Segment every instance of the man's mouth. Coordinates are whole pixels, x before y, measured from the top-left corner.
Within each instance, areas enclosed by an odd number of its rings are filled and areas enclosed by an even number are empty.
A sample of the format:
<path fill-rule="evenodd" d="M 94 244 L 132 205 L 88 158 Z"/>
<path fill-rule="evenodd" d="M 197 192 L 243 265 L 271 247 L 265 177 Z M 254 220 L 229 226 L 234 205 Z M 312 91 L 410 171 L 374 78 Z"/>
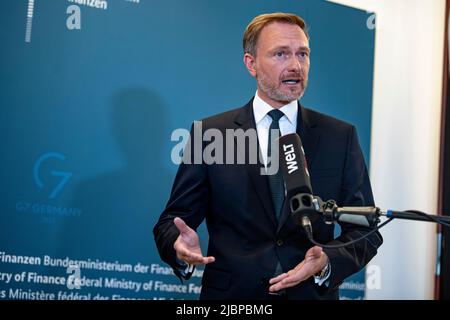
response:
<path fill-rule="evenodd" d="M 284 79 L 286 80 L 282 80 L 283 85 L 284 84 L 293 85 L 300 83 L 300 79 Z"/>

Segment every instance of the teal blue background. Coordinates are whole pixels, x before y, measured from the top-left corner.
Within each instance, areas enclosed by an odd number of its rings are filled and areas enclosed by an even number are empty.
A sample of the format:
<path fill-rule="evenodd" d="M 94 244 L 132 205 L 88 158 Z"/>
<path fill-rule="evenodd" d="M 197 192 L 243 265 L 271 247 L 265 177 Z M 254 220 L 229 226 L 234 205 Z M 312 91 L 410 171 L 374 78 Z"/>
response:
<path fill-rule="evenodd" d="M 101 10 L 81 5 L 81 30 L 68 30 L 66 26 L 68 0 L 35 1 L 31 43 L 24 42 L 28 0 L 7 0 L 0 2 L 0 134 L 1 140 L 0 193 L 0 250 L 9 254 L 100 260 L 162 265 L 153 242 L 152 228 L 167 200 L 176 170 L 170 158 L 172 148 L 176 143 L 169 138 L 175 128 L 189 128 L 193 121 L 243 105 L 256 91 L 255 83 L 242 64 L 242 34 L 246 26 L 256 14 L 277 11 L 293 12 L 303 17 L 309 25 L 311 60 L 309 86 L 302 102 L 306 106 L 356 124 L 365 157 L 369 160 L 374 38 L 374 31 L 366 28 L 368 13 L 318 0 L 224 1 L 191 0 L 141 1 L 137 4 L 119 0 L 108 0 L 108 10 Z M 0 272 L 38 271 L 44 274 L 66 275 L 63 269 L 14 265 L 0 262 Z M 140 298 L 197 298 L 195 294 L 188 295 L 147 292 L 134 293 L 128 290 L 118 289 L 122 296 Z M 73 214 L 41 214 L 21 206 L 25 204 L 44 204 L 70 209 Z M 115 273 L 106 274 L 137 281 L 161 280 L 167 283 L 179 284 L 176 277 Z M 0 291 L 13 287 L 40 289 L 50 293 L 68 289 L 49 285 L 7 284 L 0 282 Z M 39 173 L 43 186 L 39 187 L 32 173 L 38 158 L 51 152 L 64 156 L 65 160 L 50 158 L 42 163 Z M 70 176 L 53 199 L 49 197 L 61 180 L 52 170 L 67 172 Z M 343 290 L 342 296 L 361 299 L 363 291 Z M 113 294 L 112 289 L 84 289 L 78 292 Z M 82 270 L 82 275 L 96 277 L 107 275 L 100 271 Z M 361 273 L 349 279 L 361 283 L 365 279 Z M 206 249 L 206 233 L 202 228 L 202 238 Z"/>

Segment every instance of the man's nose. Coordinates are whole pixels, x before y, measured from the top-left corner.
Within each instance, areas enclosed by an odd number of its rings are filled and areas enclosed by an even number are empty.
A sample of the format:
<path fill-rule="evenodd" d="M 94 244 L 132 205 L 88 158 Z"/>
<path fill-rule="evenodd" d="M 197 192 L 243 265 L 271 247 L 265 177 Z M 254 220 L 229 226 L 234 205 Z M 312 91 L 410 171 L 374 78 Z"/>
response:
<path fill-rule="evenodd" d="M 296 55 L 292 55 L 289 60 L 288 63 L 288 71 L 295 72 L 300 72 L 302 68 L 301 64 L 298 57 Z"/>

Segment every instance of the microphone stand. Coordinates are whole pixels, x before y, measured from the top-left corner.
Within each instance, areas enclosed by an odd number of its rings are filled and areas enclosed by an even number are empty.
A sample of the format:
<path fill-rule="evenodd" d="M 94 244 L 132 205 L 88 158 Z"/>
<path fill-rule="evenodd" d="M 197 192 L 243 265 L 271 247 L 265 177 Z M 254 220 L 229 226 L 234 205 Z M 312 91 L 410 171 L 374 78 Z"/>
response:
<path fill-rule="evenodd" d="M 316 243 L 313 239 L 313 233 L 311 221 L 317 218 L 318 213 L 324 219 L 325 223 L 329 224 L 341 222 L 364 226 L 373 229 L 370 233 L 356 240 L 343 245 L 339 245 L 339 247 L 348 245 L 355 242 L 363 239 L 373 232 L 376 231 L 394 219 L 399 219 L 421 221 L 438 223 L 448 227 L 450 226 L 450 217 L 446 216 L 430 215 L 417 210 L 400 211 L 388 210 L 384 212 L 379 207 L 338 207 L 334 200 L 329 200 L 325 202 L 319 197 L 306 193 L 300 193 L 293 196 L 289 199 L 289 203 L 292 216 L 297 223 L 303 227 L 309 239 L 315 244 L 325 247 L 327 246 Z M 388 218 L 388 220 L 379 226 L 381 216 Z"/>
<path fill-rule="evenodd" d="M 300 193 L 290 198 L 290 207 L 292 215 L 296 221 L 300 221 L 302 216 L 306 216 L 311 219 L 311 215 L 319 213 L 324 219 L 325 223 L 329 224 L 337 222 L 346 222 L 369 227 L 375 227 L 379 224 L 381 216 L 398 219 L 421 221 L 440 223 L 445 225 L 450 223 L 450 216 L 430 215 L 416 210 L 399 211 L 391 210 L 383 211 L 378 207 L 338 207 L 334 200 L 323 201 L 320 197 L 305 193 Z"/>

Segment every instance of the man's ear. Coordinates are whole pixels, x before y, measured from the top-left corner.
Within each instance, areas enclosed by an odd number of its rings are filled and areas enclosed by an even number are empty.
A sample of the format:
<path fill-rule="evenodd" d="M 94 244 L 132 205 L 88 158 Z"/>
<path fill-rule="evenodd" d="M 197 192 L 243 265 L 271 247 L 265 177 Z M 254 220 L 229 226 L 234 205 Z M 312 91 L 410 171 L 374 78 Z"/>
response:
<path fill-rule="evenodd" d="M 254 57 L 250 54 L 245 52 L 243 60 L 246 67 L 250 74 L 254 77 L 256 77 L 256 70 L 255 66 L 256 62 Z"/>

